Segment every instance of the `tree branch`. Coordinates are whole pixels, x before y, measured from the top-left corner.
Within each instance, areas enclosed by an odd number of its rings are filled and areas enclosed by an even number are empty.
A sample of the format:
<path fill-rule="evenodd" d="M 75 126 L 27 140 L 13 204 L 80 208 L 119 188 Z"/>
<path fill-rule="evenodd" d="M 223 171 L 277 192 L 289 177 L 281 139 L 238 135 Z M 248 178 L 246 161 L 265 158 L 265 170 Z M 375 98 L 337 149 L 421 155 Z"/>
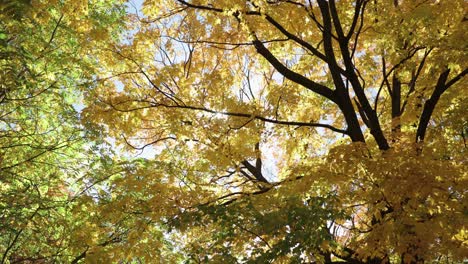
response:
<path fill-rule="evenodd" d="M 305 87 L 313 92 L 321 95 L 334 102 L 336 102 L 336 99 L 331 89 L 325 86 L 315 82 L 289 69 L 284 65 L 266 48 L 262 42 L 255 38 L 255 40 L 251 43 L 253 43 L 258 53 L 264 57 L 275 69 L 285 77 L 290 80 Z"/>
<path fill-rule="evenodd" d="M 338 36 L 338 41 L 346 70 L 346 75 L 351 83 L 354 91 L 368 120 L 370 131 L 377 143 L 380 149 L 385 150 L 390 148 L 381 128 L 379 120 L 376 113 L 372 108 L 366 96 L 363 88 L 355 71 L 355 67 L 352 61 L 348 45 L 349 39 L 344 34 L 337 11 L 334 0 L 331 0 L 328 6 L 326 2 L 318 1 L 318 2 L 321 7 L 322 13 L 326 14 L 325 18 L 331 29 L 331 20 L 333 20 L 333 24 Z"/>
<path fill-rule="evenodd" d="M 424 105 L 423 111 L 421 115 L 416 135 L 416 143 L 424 140 L 427 127 L 436 105 L 439 101 L 440 97 L 443 93 L 448 87 L 446 84 L 447 79 L 451 69 L 447 69 L 440 74 L 435 88 L 429 100 L 426 101 Z"/>
<path fill-rule="evenodd" d="M 158 106 L 169 108 L 189 109 L 192 110 L 202 111 L 214 114 L 223 114 L 221 115 L 240 117 L 255 119 L 266 122 L 281 125 L 295 126 L 310 127 L 320 127 L 329 129 L 335 132 L 347 135 L 349 131 L 340 129 L 330 125 L 326 124 L 307 122 L 286 121 L 273 119 L 253 114 L 234 112 L 222 111 L 218 111 L 206 108 L 187 105 L 169 105 L 157 103 L 151 103 L 150 107 L 160 107 Z M 128 110 L 123 111 L 132 111 L 132 109 Z"/>
<path fill-rule="evenodd" d="M 342 76 L 339 70 L 339 67 L 334 53 L 332 33 L 332 21 L 330 15 L 328 3 L 326 1 L 320 0 L 318 3 L 322 17 L 324 30 L 322 31 L 325 54 L 329 60 L 328 65 L 332 78 L 336 88 L 335 92 L 336 96 L 336 101 L 346 120 L 350 137 L 353 142 L 365 142 L 363 134 L 358 121 L 356 113 L 351 101 L 348 90 L 344 85 Z"/>
<path fill-rule="evenodd" d="M 461 72 L 454 77 L 454 78 L 447 82 L 448 77 L 451 69 L 447 69 L 440 74 L 435 88 L 429 100 L 426 101 L 420 119 L 416 135 L 416 142 L 424 141 L 425 135 L 429 121 L 442 94 L 450 87 L 462 78 L 468 73 L 468 67 Z"/>

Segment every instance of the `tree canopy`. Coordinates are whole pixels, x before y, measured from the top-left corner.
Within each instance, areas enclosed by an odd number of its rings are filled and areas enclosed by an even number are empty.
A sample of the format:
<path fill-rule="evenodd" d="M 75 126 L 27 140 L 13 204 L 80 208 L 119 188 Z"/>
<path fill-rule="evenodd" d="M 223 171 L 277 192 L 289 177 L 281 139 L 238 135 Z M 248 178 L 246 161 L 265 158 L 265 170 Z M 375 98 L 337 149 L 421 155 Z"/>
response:
<path fill-rule="evenodd" d="M 468 254 L 466 133 L 468 133 L 466 79 L 468 68 L 467 2 L 463 0 L 152 0 L 129 2 L 110 0 L 5 1 L 0 2 L 0 112 L 0 263 L 440 263 L 462 263 Z"/>

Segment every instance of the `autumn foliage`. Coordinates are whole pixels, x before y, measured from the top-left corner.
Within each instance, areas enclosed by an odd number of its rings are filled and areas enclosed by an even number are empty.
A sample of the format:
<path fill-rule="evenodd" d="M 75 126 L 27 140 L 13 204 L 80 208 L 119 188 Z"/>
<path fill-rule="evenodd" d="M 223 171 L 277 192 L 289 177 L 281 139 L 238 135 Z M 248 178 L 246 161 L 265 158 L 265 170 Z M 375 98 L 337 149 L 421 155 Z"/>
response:
<path fill-rule="evenodd" d="M 0 45 L 2 69 L 0 76 L 0 210 L 0 251 L 3 263 L 212 263 L 462 263 L 468 254 L 466 136 L 468 132 L 466 83 L 467 63 L 467 3 L 463 0 L 315 0 L 152 0 L 128 2 L 116 1 L 44 1 L 1 2 Z"/>

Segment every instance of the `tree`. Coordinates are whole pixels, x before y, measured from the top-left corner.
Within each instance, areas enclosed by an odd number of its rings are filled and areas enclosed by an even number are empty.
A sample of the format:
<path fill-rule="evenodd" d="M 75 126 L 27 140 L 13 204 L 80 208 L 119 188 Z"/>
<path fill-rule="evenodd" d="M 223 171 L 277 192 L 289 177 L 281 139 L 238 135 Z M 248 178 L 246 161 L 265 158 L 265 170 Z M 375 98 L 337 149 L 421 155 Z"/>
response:
<path fill-rule="evenodd" d="M 115 1 L 98 1 L 90 2 L 93 9 L 88 12 L 87 1 L 34 1 L 0 1 L 0 202 L 0 263 L 33 263 L 70 262 L 82 252 L 83 237 L 77 236 L 87 228 L 84 219 L 88 218 L 85 203 L 90 186 L 105 175 L 95 175 L 88 169 L 102 166 L 100 160 L 106 156 L 95 158 L 97 142 L 89 142 L 92 130 L 86 131 L 81 124 L 78 110 L 83 92 L 90 85 L 86 84 L 95 78 L 96 62 L 91 55 L 91 44 L 95 47 L 113 39 L 120 30 L 118 20 L 123 14 L 121 6 Z"/>
<path fill-rule="evenodd" d="M 2 220 L 0 244 L 4 262 L 36 262 L 45 261 L 114 263 L 222 263 L 385 263 L 462 262 L 467 253 L 466 207 L 466 119 L 467 97 L 463 90 L 467 70 L 465 1 L 279 0 L 148 0 L 127 15 L 125 21 L 126 39 L 119 39 L 114 27 L 123 17 L 118 5 L 111 1 L 89 1 L 91 14 L 85 14 L 86 1 L 2 2 L 2 54 L 16 54 L 1 60 L 8 72 L 2 73 L 2 134 L 1 171 L 8 190 L 1 193 Z M 66 98 L 75 92 L 83 93 L 85 108 L 79 113 L 69 110 L 75 101 Z M 49 86 L 36 100 L 28 97 Z M 66 156 L 55 149 L 65 143 Z M 26 98 L 16 106 L 16 93 Z M 50 73 L 61 73 L 59 79 L 50 78 Z M 82 177 L 77 186 L 68 183 Z M 133 158 L 142 151 L 143 157 Z"/>
<path fill-rule="evenodd" d="M 85 114 L 87 119 L 107 126 L 108 135 L 135 150 L 150 149 L 151 159 L 143 161 L 156 168 L 114 182 L 115 190 L 125 187 L 128 198 L 127 207 L 151 222 L 145 226 L 166 226 L 189 262 L 237 262 L 258 263 L 276 262 L 419 263 L 440 260 L 461 261 L 466 254 L 466 179 L 466 95 L 463 91 L 466 72 L 466 3 L 462 1 L 373 1 L 362 0 L 274 1 L 264 0 L 210 1 L 209 0 L 144 1 L 142 14 L 133 15 L 135 27 L 125 42 L 108 51 L 106 66 L 117 77 L 104 82 L 92 92 Z"/>

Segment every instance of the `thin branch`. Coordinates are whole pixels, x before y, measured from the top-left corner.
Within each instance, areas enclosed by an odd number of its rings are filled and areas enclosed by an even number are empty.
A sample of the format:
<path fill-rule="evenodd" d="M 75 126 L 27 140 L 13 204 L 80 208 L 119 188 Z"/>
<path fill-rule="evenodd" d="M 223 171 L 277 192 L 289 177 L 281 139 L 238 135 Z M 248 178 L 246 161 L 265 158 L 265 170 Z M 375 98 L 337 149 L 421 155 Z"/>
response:
<path fill-rule="evenodd" d="M 403 113 L 407 104 L 409 96 L 415 91 L 417 79 L 418 79 L 421 72 L 424 66 L 426 59 L 433 49 L 434 48 L 429 48 L 431 49 L 426 50 L 422 59 L 420 63 L 416 72 L 412 78 L 409 84 L 409 89 L 406 95 L 402 106 L 401 113 Z"/>
<path fill-rule="evenodd" d="M 268 242 L 261 236 L 250 230 L 241 226 L 242 225 L 234 224 L 237 226 L 244 231 L 245 231 L 253 235 L 257 238 L 259 239 L 271 250 L 272 248 Z"/>
<path fill-rule="evenodd" d="M 374 106 L 374 111 L 377 111 L 377 102 L 379 98 L 380 92 L 386 82 L 388 82 L 388 77 L 398 68 L 405 62 L 413 57 L 417 52 L 418 51 L 422 49 L 425 49 L 425 47 L 417 47 L 415 48 L 409 52 L 407 56 L 401 60 L 391 68 L 389 72 L 385 73 L 385 70 L 383 70 L 383 79 L 379 87 L 379 89 L 377 95 L 375 99 Z M 390 90 L 389 93 L 391 94 Z M 382 66 L 385 67 L 385 65 Z"/>
<path fill-rule="evenodd" d="M 144 145 L 139 147 L 135 146 L 129 142 L 127 138 L 122 133 L 122 136 L 126 144 L 132 148 L 136 150 L 143 150 L 147 147 L 151 145 L 153 145 L 166 140 L 176 140 L 176 138 L 171 136 L 166 137 L 162 137 L 145 144 Z"/>
<path fill-rule="evenodd" d="M 335 127 L 327 124 L 316 123 L 310 122 L 303 122 L 291 121 L 277 120 L 257 115 L 253 114 L 243 113 L 238 112 L 218 111 L 206 108 L 187 105 L 169 105 L 157 103 L 151 103 L 150 107 L 160 107 L 158 106 L 169 108 L 189 109 L 192 110 L 202 111 L 214 114 L 220 114 L 228 116 L 244 117 L 247 118 L 255 119 L 266 122 L 281 125 L 295 126 L 312 127 L 320 127 L 329 129 L 335 132 L 347 135 L 349 131 L 341 129 Z M 132 111 L 130 110 L 124 110 L 127 111 Z"/>

